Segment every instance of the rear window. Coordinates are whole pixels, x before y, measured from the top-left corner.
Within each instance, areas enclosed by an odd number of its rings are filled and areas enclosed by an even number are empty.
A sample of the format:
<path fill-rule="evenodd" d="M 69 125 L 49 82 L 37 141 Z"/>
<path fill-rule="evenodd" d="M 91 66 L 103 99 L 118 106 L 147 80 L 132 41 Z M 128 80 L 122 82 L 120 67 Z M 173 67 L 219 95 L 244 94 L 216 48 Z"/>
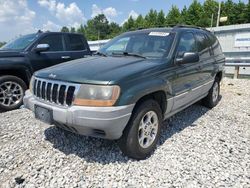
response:
<path fill-rule="evenodd" d="M 81 36 L 79 35 L 68 35 L 69 43 L 69 50 L 74 51 L 79 51 L 87 49 L 85 47 L 85 45 L 83 41 Z"/>

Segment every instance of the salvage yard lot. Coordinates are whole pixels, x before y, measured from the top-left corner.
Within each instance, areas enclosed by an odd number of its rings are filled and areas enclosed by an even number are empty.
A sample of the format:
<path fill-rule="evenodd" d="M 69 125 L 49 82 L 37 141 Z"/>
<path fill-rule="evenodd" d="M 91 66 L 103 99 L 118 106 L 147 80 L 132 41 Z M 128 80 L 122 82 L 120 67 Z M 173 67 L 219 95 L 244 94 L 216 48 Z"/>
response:
<path fill-rule="evenodd" d="M 122 155 L 115 142 L 88 137 L 81 136 L 58 129 L 53 126 L 46 125 L 34 119 L 33 114 L 27 110 L 23 109 L 0 114 L 0 187 L 28 187 L 32 186 L 43 187 L 94 187 L 98 186 L 111 187 L 159 187 L 181 186 L 188 187 L 217 187 L 221 186 L 232 187 L 250 187 L 250 87 L 250 80 L 239 80 L 225 79 L 222 84 L 221 92 L 222 96 L 221 100 L 216 108 L 209 110 L 199 104 L 193 105 L 165 122 L 157 149 L 151 157 L 142 161 L 131 160 Z"/>

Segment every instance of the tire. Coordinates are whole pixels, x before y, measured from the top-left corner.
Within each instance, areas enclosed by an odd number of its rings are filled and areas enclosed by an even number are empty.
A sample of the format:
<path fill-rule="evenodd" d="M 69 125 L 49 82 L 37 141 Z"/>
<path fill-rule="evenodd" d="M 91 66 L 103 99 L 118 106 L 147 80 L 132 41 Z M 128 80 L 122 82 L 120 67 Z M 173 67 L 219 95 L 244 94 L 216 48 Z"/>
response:
<path fill-rule="evenodd" d="M 219 100 L 220 90 L 220 83 L 219 79 L 216 78 L 213 84 L 213 85 L 209 91 L 208 95 L 203 99 L 203 105 L 210 109 L 214 107 L 218 104 Z"/>
<path fill-rule="evenodd" d="M 15 76 L 5 75 L 7 76 L 1 76 L 0 79 L 0 111 L 8 111 L 12 110 L 17 109 L 23 104 L 23 99 L 27 86 L 23 80 Z"/>
<path fill-rule="evenodd" d="M 162 111 L 158 103 L 154 100 L 147 100 L 136 107 L 123 133 L 123 136 L 118 140 L 118 144 L 122 152 L 126 155 L 131 158 L 137 159 L 139 160 L 144 159 L 150 155 L 154 150 L 160 135 L 162 120 Z M 150 122 L 146 121 L 150 117 Z M 149 138 L 154 138 L 151 142 Z M 156 125 L 158 120 L 158 128 Z M 147 138 L 143 138 L 146 134 Z"/>

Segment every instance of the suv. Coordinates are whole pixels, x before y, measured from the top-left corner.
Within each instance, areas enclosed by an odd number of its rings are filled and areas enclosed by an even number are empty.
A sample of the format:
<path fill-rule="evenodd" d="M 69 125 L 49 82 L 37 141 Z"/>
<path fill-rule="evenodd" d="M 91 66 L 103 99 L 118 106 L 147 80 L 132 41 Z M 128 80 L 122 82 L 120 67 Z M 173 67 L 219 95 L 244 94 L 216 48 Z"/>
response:
<path fill-rule="evenodd" d="M 4 110 L 11 110 L 19 108 L 22 104 L 24 94 L 26 89 L 29 84 L 30 79 L 33 73 L 38 70 L 61 63 L 67 61 L 75 59 L 82 58 L 86 55 L 91 54 L 89 47 L 86 40 L 83 35 L 77 34 L 68 33 L 52 32 L 40 32 L 36 33 L 23 36 L 3 46 L 0 50 L 0 111 Z"/>
<path fill-rule="evenodd" d="M 36 72 L 30 83 L 30 90 L 26 92 L 24 100 L 25 107 L 33 111 L 37 119 L 75 133 L 108 139 L 117 140 L 120 148 L 127 156 L 137 159 L 144 159 L 155 149 L 163 121 L 173 115 L 200 100 L 209 108 L 216 106 L 219 100 L 220 84 L 224 70 L 223 66 L 225 59 L 218 41 L 212 33 L 204 29 L 185 26 L 177 26 L 172 28 L 161 28 L 141 30 L 125 33 L 113 39 L 105 45 L 92 57 L 80 59 L 47 69 Z"/>

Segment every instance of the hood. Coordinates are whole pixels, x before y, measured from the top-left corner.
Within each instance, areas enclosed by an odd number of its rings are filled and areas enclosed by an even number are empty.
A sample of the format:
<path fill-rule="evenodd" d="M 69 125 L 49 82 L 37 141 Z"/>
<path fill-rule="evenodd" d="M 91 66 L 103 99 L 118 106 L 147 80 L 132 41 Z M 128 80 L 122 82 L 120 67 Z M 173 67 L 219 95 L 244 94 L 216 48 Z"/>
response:
<path fill-rule="evenodd" d="M 35 73 L 35 76 L 42 78 L 46 78 L 64 81 L 68 81 L 78 83 L 101 84 L 109 84 L 110 82 L 115 83 L 124 78 L 128 78 L 131 75 L 135 74 L 139 72 L 143 72 L 154 67 L 160 60 L 145 59 L 133 57 L 106 57 L 95 56 L 72 61 L 52 67 L 44 69 Z"/>
<path fill-rule="evenodd" d="M 21 53 L 23 52 L 17 51 L 12 51 L 4 50 L 0 50 L 0 58 L 15 57 L 22 57 L 25 55 Z"/>

